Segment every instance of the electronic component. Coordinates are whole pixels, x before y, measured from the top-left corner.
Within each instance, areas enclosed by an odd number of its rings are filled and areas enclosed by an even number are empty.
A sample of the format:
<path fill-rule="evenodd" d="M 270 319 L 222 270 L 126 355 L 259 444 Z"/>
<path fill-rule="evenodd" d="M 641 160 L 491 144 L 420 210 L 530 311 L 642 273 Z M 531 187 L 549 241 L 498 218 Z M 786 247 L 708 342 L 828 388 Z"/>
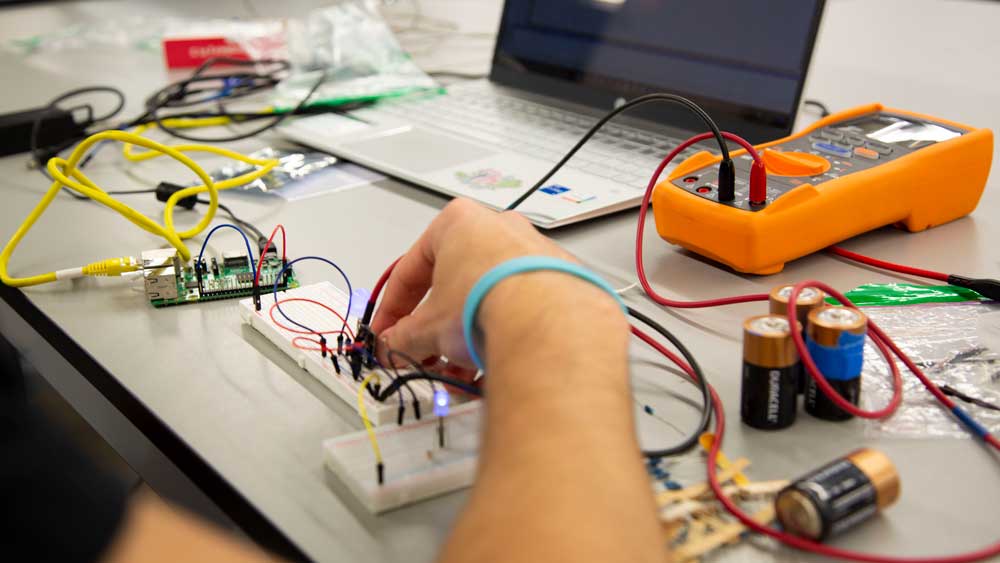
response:
<path fill-rule="evenodd" d="M 249 261 L 245 250 L 236 249 L 234 250 L 230 250 L 224 251 L 222 255 L 223 261 L 223 265 L 228 268 L 237 267 L 241 265 L 245 265 L 249 263 Z M 213 257 L 213 264 L 215 260 Z"/>
<path fill-rule="evenodd" d="M 799 359 L 791 335 L 787 318 L 782 315 L 762 315 L 747 319 L 744 323 L 744 337 L 741 397 L 741 417 L 744 423 L 756 428 L 771 430 L 785 428 L 793 424 L 796 416 L 798 394 L 797 385 Z"/>
<path fill-rule="evenodd" d="M 144 282 L 146 294 L 151 302 L 177 299 L 179 291 L 178 284 L 178 274 L 175 264 L 177 252 L 174 248 L 143 251 L 140 256 L 142 265 Z"/>
<path fill-rule="evenodd" d="M 804 332 L 808 322 L 808 315 L 811 310 L 824 304 L 825 295 L 822 291 L 809 287 L 800 292 L 795 308 L 800 330 Z M 785 285 L 774 288 L 769 295 L 769 312 L 773 314 L 787 315 L 787 306 L 793 285 Z M 800 361 L 797 365 L 797 389 L 800 394 L 804 392 L 808 376 Z"/>
<path fill-rule="evenodd" d="M 31 150 L 31 140 L 32 130 L 37 122 L 37 147 L 61 146 L 86 136 L 84 124 L 78 123 L 71 112 L 54 106 L 50 106 L 0 115 L 0 157 Z"/>
<path fill-rule="evenodd" d="M 410 421 L 402 427 L 394 423 L 378 427 L 375 431 L 385 464 L 384 482 L 380 485 L 372 468 L 372 451 L 364 431 L 355 432 L 325 441 L 323 445 L 325 465 L 330 472 L 337 476 L 369 511 L 378 513 L 470 486 L 475 476 L 480 433 L 481 415 L 481 401 L 473 401 L 452 408 L 444 424 L 447 436 L 447 446 L 442 448 L 439 444 L 438 422 L 433 419 Z M 387 407 L 395 407 L 395 403 L 389 403 Z"/>
<path fill-rule="evenodd" d="M 817 367 L 831 386 L 847 401 L 856 406 L 859 402 L 863 362 L 864 342 L 867 331 L 867 316 L 855 309 L 837 306 L 824 306 L 813 310 L 809 313 L 806 334 L 807 348 Z M 810 377 L 807 382 L 805 394 L 805 410 L 812 415 L 827 420 L 845 420 L 852 418 L 851 414 L 840 408 L 819 389 L 815 381 Z"/>
<path fill-rule="evenodd" d="M 892 223 L 917 232 L 962 217 L 975 209 L 988 177 L 993 153 L 993 132 L 933 117 L 871 104 L 831 115 L 799 133 L 758 147 L 768 172 L 765 201 L 757 205 L 751 202 L 749 181 L 752 161 L 747 153 L 736 157 L 736 199 L 728 201 L 718 195 L 718 157 L 703 151 L 680 163 L 665 181 L 659 183 L 651 196 L 658 234 L 666 240 L 746 273 L 769 274 L 779 272 L 787 261 L 818 251 L 847 238 Z"/>
<path fill-rule="evenodd" d="M 240 310 L 243 321 L 259 332 L 351 407 L 357 409 L 359 383 L 372 371 L 361 363 L 357 365 L 357 377 L 353 377 L 351 361 L 361 356 L 349 354 L 357 349 L 348 337 L 343 346 L 344 355 L 351 367 L 343 366 L 323 357 L 319 337 L 291 323 L 279 313 L 265 284 L 265 292 L 261 297 L 261 310 L 257 311 L 252 299 L 240 301 Z M 341 329 L 343 322 L 317 303 L 327 306 L 338 312 L 348 312 L 348 296 L 330 282 L 322 282 L 289 290 L 279 295 L 282 310 L 299 323 L 326 332 L 326 336 Z M 368 418 L 375 426 L 396 423 L 398 403 L 395 399 L 383 403 L 375 400 L 370 393 L 364 393 L 363 398 Z M 433 412 L 434 387 L 427 381 L 413 381 L 409 384 L 423 413 Z M 357 323 L 357 316 L 347 316 L 348 327 Z M 384 371 L 379 371 L 385 386 L 389 375 Z M 410 412 L 407 420 L 414 420 L 416 412 Z M 367 470 L 371 471 L 370 448 Z M 458 402 L 458 397 L 451 397 L 453 405 Z M 328 345 L 328 356 L 335 350 Z"/>
<path fill-rule="evenodd" d="M 220 265 L 215 257 L 211 257 L 211 268 L 204 259 L 193 267 L 182 267 L 174 249 L 162 249 L 141 252 L 147 296 L 154 307 L 161 307 L 213 300 L 228 299 L 253 295 L 253 282 L 256 272 L 251 270 L 243 252 L 244 260 L 232 266 Z M 264 260 L 260 269 L 260 286 L 265 291 L 270 291 L 283 266 L 279 259 L 273 258 Z M 279 291 L 299 287 L 291 268 L 278 282 Z"/>
<path fill-rule="evenodd" d="M 779 493 L 775 502 L 777 517 L 786 531 L 818 541 L 823 541 L 857 525 L 896 501 L 900 492 L 900 483 L 897 471 L 889 458 L 879 451 L 864 448 L 832 462 L 797 480 Z"/>

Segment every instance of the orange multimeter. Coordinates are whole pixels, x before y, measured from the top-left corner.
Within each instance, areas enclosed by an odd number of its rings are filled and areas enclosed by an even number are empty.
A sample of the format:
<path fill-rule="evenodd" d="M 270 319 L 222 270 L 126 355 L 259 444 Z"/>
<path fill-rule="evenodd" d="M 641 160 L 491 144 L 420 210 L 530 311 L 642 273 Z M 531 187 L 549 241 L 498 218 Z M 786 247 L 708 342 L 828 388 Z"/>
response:
<path fill-rule="evenodd" d="M 798 134 L 757 146 L 767 169 L 766 201 L 758 205 L 750 203 L 748 181 L 752 158 L 743 151 L 732 153 L 736 166 L 736 198 L 720 203 L 716 187 L 720 157 L 701 151 L 682 162 L 653 191 L 652 202 L 657 231 L 662 238 L 748 274 L 770 274 L 780 272 L 786 262 L 817 251 L 853 236 L 891 223 L 916 232 L 968 215 L 977 205 L 989 174 L 993 150 L 993 132 L 937 118 L 871 104 L 831 115 Z"/>

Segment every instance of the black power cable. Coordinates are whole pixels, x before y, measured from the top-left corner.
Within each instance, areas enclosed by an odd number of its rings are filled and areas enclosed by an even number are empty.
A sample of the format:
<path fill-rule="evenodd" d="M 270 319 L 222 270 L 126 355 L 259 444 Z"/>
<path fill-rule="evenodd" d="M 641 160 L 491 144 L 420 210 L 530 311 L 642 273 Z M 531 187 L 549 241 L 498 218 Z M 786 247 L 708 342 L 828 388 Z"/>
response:
<path fill-rule="evenodd" d="M 700 435 L 707 430 L 711 422 L 712 406 L 709 388 L 703 372 L 692 354 L 677 337 L 664 327 L 646 315 L 628 306 L 628 314 L 648 326 L 668 340 L 680 353 L 688 363 L 698 378 L 693 383 L 699 388 L 703 401 L 700 421 L 695 431 L 678 444 L 669 448 L 657 450 L 643 450 L 643 455 L 649 458 L 659 458 L 680 455 L 698 447 Z"/>
<path fill-rule="evenodd" d="M 175 115 L 161 115 L 160 110 L 169 108 L 186 107 L 212 101 L 220 101 L 220 111 L 213 116 L 228 117 L 236 124 L 244 121 L 227 112 L 221 104 L 223 100 L 245 96 L 262 89 L 274 87 L 280 80 L 279 75 L 290 67 L 286 61 L 272 60 L 241 61 L 236 59 L 216 58 L 207 61 L 195 70 L 191 77 L 168 85 L 155 93 L 146 100 L 146 113 L 131 122 L 129 126 L 145 123 L 154 123 L 164 132 L 179 139 L 203 143 L 223 143 L 234 142 L 250 138 L 277 127 L 289 117 L 302 112 L 310 100 L 325 80 L 326 74 L 322 73 L 307 93 L 293 109 L 279 113 L 252 114 L 252 118 L 271 117 L 269 122 L 250 131 L 222 137 L 199 137 L 187 134 L 166 124 L 164 120 L 179 117 Z M 219 64 L 248 66 L 265 65 L 277 65 L 276 69 L 268 73 L 245 72 L 207 75 L 202 74 L 213 66 Z M 223 88 L 205 88 L 191 89 L 188 87 L 204 82 L 214 82 L 223 81 Z M 206 92 L 216 92 L 206 98 L 187 99 L 193 95 L 198 95 Z"/>
<path fill-rule="evenodd" d="M 58 107 L 59 103 L 81 96 L 95 94 L 111 94 L 117 98 L 114 107 L 104 115 L 95 118 L 93 107 L 89 104 L 85 104 L 79 107 L 87 109 L 87 119 L 78 125 L 84 131 L 95 123 L 113 118 L 125 107 L 125 95 L 120 89 L 110 86 L 99 85 L 73 89 L 63 93 L 50 101 L 46 106 L 46 110 L 50 111 Z M 46 168 L 46 164 L 49 159 L 83 139 L 86 135 L 74 139 L 70 139 L 60 145 L 47 147 L 44 154 L 38 144 L 42 120 L 45 112 L 40 112 L 39 116 L 32 124 L 29 143 L 31 161 L 33 166 L 37 166 L 40 172 L 52 182 L 53 179 Z M 63 190 L 77 200 L 86 200 L 91 199 L 79 194 L 64 186 Z"/>
<path fill-rule="evenodd" d="M 734 198 L 735 184 L 735 168 L 730 156 L 728 147 L 716 123 L 702 108 L 692 101 L 681 96 L 667 93 L 653 93 L 638 97 L 616 108 L 608 113 L 592 126 L 569 152 L 533 186 L 508 206 L 506 210 L 514 210 L 530 196 L 543 186 L 558 170 L 562 168 L 579 149 L 608 122 L 616 116 L 630 109 L 653 102 L 667 102 L 682 105 L 697 115 L 706 125 L 712 133 L 719 145 L 722 156 L 719 173 L 719 196 L 721 201 L 729 201 Z"/>

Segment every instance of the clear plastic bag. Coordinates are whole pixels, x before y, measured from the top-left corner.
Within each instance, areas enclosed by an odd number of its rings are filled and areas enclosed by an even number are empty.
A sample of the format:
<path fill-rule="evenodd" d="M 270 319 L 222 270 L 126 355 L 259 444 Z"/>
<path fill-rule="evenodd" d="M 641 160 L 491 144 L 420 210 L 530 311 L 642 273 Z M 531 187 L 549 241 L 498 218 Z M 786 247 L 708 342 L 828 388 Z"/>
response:
<path fill-rule="evenodd" d="M 996 335 L 1000 329 L 1000 305 L 984 302 L 967 302 L 878 307 L 867 307 L 863 309 L 938 386 L 946 385 L 964 394 L 1000 406 L 1000 350 L 995 348 Z M 969 437 L 967 430 L 929 394 L 920 382 L 900 363 L 904 386 L 902 404 L 894 415 L 884 420 L 867 420 L 866 433 L 871 436 L 938 437 Z M 887 365 L 870 341 L 865 348 L 865 367 L 862 378 L 862 405 L 868 410 L 885 405 L 892 396 L 891 378 Z M 993 433 L 1000 432 L 1000 412 L 956 399 L 957 403 Z"/>
<path fill-rule="evenodd" d="M 310 105 L 325 104 L 334 105 L 354 101 L 364 101 L 397 96 L 438 87 L 436 83 L 417 66 L 399 44 L 387 23 L 379 15 L 374 1 L 369 0 L 347 0 L 312 12 L 303 20 L 289 21 L 288 48 L 294 74 L 278 86 L 274 104 L 280 108 L 292 107 L 307 94 L 318 79 L 321 72 L 325 74 L 325 83 L 321 85 L 310 101 Z"/>

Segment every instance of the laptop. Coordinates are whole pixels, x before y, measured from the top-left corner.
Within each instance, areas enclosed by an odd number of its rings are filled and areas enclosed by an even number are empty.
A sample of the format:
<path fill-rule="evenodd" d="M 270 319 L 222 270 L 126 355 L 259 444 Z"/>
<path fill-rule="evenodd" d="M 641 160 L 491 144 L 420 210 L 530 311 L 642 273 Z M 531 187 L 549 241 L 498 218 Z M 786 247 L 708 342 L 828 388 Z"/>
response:
<path fill-rule="evenodd" d="M 506 0 L 489 77 L 449 87 L 446 94 L 411 96 L 341 115 L 328 114 L 296 119 L 280 129 L 286 137 L 443 194 L 470 198 L 502 210 L 536 183 L 603 114 L 626 100 L 651 92 L 665 91 L 686 96 L 702 106 L 721 127 L 757 143 L 782 137 L 792 130 L 825 0 Z M 678 105 L 648 104 L 613 119 L 540 189 L 517 209 L 541 228 L 555 228 L 639 205 L 653 171 L 667 152 L 691 135 L 705 131 L 704 124 Z M 709 143 L 697 148 L 716 151 Z"/>

